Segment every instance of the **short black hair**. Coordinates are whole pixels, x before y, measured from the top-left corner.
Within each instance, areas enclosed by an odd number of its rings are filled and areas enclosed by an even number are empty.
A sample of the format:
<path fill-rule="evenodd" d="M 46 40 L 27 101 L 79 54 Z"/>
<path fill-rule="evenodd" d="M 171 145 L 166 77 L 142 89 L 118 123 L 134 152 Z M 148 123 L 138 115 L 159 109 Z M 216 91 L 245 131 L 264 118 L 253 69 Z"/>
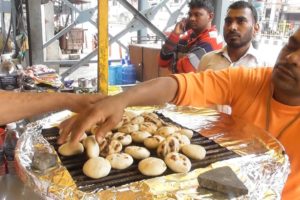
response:
<path fill-rule="evenodd" d="M 214 13 L 214 8 L 213 4 L 211 0 L 191 0 L 189 3 L 189 7 L 190 9 L 197 8 L 202 8 L 206 10 L 206 11 L 210 13 Z"/>
<path fill-rule="evenodd" d="M 258 21 L 258 16 L 256 8 L 250 3 L 249 3 L 245 1 L 238 1 L 233 3 L 228 7 L 228 11 L 230 9 L 240 9 L 249 8 L 251 10 L 253 18 L 256 24 Z"/>

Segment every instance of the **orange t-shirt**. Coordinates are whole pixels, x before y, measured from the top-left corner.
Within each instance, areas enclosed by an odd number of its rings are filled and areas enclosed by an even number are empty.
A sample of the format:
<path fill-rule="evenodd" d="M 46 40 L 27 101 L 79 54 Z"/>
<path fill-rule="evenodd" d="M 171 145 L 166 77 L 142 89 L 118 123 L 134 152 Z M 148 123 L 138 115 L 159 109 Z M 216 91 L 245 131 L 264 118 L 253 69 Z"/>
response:
<path fill-rule="evenodd" d="M 172 75 L 178 82 L 179 88 L 176 97 L 172 102 L 178 105 L 203 106 L 220 105 L 230 105 L 232 108 L 232 115 L 238 117 L 254 124 L 264 129 L 266 128 L 267 99 L 271 93 L 271 80 L 272 68 L 258 68 L 254 69 L 238 67 L 236 68 L 228 68 L 224 70 L 216 71 L 207 70 L 201 73 L 193 73 Z M 291 163 L 291 171 L 283 191 L 282 199 L 296 199 L 300 197 L 300 151 L 298 146 L 300 145 L 300 118 L 287 128 L 279 140 L 284 146 Z M 279 132 L 300 112 L 300 106 L 290 106 L 282 104 L 271 98 L 270 125 L 269 132 L 276 138 Z"/>

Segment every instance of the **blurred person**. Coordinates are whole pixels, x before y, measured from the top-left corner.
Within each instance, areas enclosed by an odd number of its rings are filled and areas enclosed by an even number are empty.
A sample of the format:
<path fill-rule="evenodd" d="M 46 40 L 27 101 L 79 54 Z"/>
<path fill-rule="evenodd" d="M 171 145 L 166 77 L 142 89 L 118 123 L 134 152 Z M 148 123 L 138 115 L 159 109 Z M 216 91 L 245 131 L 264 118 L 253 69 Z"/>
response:
<path fill-rule="evenodd" d="M 212 69 L 216 70 L 223 69 L 228 67 L 241 66 L 251 67 L 264 66 L 268 65 L 259 54 L 258 50 L 253 47 L 252 42 L 259 31 L 258 16 L 255 7 L 251 4 L 247 2 L 243 1 L 237 1 L 230 5 L 227 12 L 223 29 L 223 35 L 227 45 L 222 48 L 223 49 L 213 51 L 206 54 L 201 59 L 198 67 L 198 71 L 202 71 L 208 69 Z"/>
<path fill-rule="evenodd" d="M 217 29 L 212 25 L 212 21 L 214 17 L 214 8 L 212 4 L 211 0 L 191 0 L 189 4 L 189 8 L 190 8 L 187 19 L 183 19 L 177 23 L 174 29 L 168 37 L 162 47 L 158 61 L 158 65 L 163 68 L 168 68 L 174 73 L 181 73 L 192 72 L 196 71 L 199 61 L 204 54 L 213 50 L 222 48 L 222 39 L 219 37 Z"/>
<path fill-rule="evenodd" d="M 269 132 L 282 143 L 289 158 L 291 163 L 291 171 L 282 194 L 282 199 L 287 200 L 300 198 L 300 153 L 298 148 L 300 137 L 299 133 L 300 127 L 300 27 L 296 32 L 290 37 L 288 42 L 282 49 L 278 57 L 274 68 L 269 67 L 259 68 L 247 68 L 239 67 L 213 71 L 214 70 L 207 70 L 203 72 L 195 73 L 176 74 L 169 77 L 163 77 L 144 82 L 124 92 L 117 95 L 105 98 L 101 100 L 77 115 L 65 121 L 61 125 L 61 135 L 58 141 L 60 143 L 64 143 L 71 132 L 71 142 L 77 142 L 84 131 L 89 129 L 93 125 L 97 123 L 100 127 L 96 134 L 98 141 L 107 132 L 117 125 L 121 120 L 125 107 L 132 106 L 159 105 L 169 102 L 183 106 L 196 106 L 220 105 L 227 104 L 232 106 L 232 116 L 253 123 L 257 126 Z"/>

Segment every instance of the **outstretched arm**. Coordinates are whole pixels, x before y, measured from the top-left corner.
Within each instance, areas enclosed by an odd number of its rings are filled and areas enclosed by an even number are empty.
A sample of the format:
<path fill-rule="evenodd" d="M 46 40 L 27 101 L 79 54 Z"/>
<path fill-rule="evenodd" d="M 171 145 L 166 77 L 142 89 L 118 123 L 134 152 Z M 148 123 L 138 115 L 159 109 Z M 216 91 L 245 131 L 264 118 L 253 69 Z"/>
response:
<path fill-rule="evenodd" d="M 61 135 L 58 142 L 61 143 L 65 142 L 68 135 L 72 132 L 71 139 L 72 142 L 77 142 L 83 133 L 96 123 L 100 125 L 97 134 L 97 138 L 99 139 L 107 132 L 114 128 L 121 119 L 124 109 L 129 106 L 160 105 L 173 100 L 176 95 L 178 87 L 178 83 L 174 78 L 170 77 L 164 77 L 151 80 L 140 84 L 124 92 L 114 96 L 108 97 L 98 102 L 91 107 L 88 107 L 85 111 L 81 112 L 77 115 L 61 124 Z"/>
<path fill-rule="evenodd" d="M 153 79 L 149 81 L 140 84 L 136 86 L 125 92 L 121 93 L 116 97 L 120 98 L 120 100 L 124 99 L 125 106 L 137 106 L 156 105 L 160 105 L 173 100 L 176 94 L 178 87 L 177 80 L 171 77 L 160 77 L 162 78 Z"/>
<path fill-rule="evenodd" d="M 6 91 L 0 91 L 0 124 L 2 125 L 10 122 L 48 112 L 61 110 L 68 109 L 75 112 L 79 112 L 94 103 L 98 100 L 104 98 L 104 96 L 99 94 L 95 95 L 80 95 L 65 93 L 37 93 L 23 92 L 19 93 Z"/>

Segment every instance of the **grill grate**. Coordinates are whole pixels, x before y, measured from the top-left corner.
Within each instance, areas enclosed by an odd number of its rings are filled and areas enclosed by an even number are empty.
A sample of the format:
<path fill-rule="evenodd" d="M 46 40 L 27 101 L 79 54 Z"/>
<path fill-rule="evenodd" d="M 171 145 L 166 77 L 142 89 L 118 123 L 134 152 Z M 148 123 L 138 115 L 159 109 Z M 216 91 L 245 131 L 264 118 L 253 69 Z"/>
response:
<path fill-rule="evenodd" d="M 90 192 L 99 189 L 103 189 L 115 186 L 119 186 L 149 178 L 138 171 L 138 161 L 135 160 L 133 164 L 129 168 L 121 170 L 112 169 L 109 175 L 105 177 L 98 179 L 92 179 L 84 175 L 82 171 L 82 168 L 85 162 L 88 158 L 85 154 L 67 157 L 58 154 L 63 165 L 67 168 L 73 179 L 76 183 L 77 187 L 82 191 L 86 192 Z M 206 149 L 207 153 L 205 159 L 201 160 L 191 160 L 192 164 L 192 170 L 198 168 L 205 167 L 217 161 L 226 160 L 231 158 L 238 157 L 239 155 L 223 147 L 211 140 L 203 136 L 196 132 L 195 131 L 191 141 L 192 144 L 197 144 L 201 145 Z M 51 128 L 49 129 L 44 129 L 42 132 L 43 137 L 53 146 L 57 152 L 58 146 L 59 147 L 56 143 L 59 131 L 58 128 Z M 178 125 L 169 119 L 159 114 L 158 114 L 164 121 Z M 163 175 L 175 173 L 168 169 L 167 169 Z M 151 156 L 156 156 L 156 151 L 151 152 Z M 139 145 L 138 143 L 133 145 Z"/>

